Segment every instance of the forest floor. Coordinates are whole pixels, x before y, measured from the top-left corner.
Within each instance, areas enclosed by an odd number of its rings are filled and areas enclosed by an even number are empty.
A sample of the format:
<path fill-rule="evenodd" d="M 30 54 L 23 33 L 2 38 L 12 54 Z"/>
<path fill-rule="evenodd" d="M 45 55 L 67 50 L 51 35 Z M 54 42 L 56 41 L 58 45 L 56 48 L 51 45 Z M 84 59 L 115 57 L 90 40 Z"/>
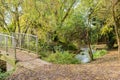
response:
<path fill-rule="evenodd" d="M 30 69 L 22 67 L 22 66 L 17 69 L 14 74 L 9 77 L 8 80 L 120 80 L 120 60 L 118 59 L 118 55 L 116 50 L 111 50 L 113 51 L 109 51 L 107 52 L 109 53 L 104 56 L 95 60 L 90 63 L 84 64 L 78 64 L 62 65 L 55 64 L 47 65 L 47 64 L 43 66 L 39 67 L 37 67 L 34 69 Z"/>

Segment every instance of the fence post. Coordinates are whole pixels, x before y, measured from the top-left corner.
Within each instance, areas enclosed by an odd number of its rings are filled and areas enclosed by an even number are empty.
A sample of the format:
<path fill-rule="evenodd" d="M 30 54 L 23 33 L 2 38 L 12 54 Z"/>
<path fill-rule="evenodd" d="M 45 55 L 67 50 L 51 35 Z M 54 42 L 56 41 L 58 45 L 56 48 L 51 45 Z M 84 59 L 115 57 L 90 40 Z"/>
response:
<path fill-rule="evenodd" d="M 14 37 L 12 35 L 12 41 L 14 53 L 15 60 L 17 60 L 16 49 L 16 42 Z"/>
<path fill-rule="evenodd" d="M 21 41 L 22 37 L 20 33 L 19 36 L 19 42 L 20 46 L 19 46 L 21 50 L 21 45 L 22 41 L 21 43 L 22 39 Z"/>
<path fill-rule="evenodd" d="M 38 37 L 36 35 L 36 54 L 38 54 Z"/>
<path fill-rule="evenodd" d="M 5 49 L 7 55 L 8 49 L 8 38 L 5 34 Z"/>
<path fill-rule="evenodd" d="M 28 52 L 30 52 L 30 41 L 28 33 L 27 35 L 27 44 Z"/>

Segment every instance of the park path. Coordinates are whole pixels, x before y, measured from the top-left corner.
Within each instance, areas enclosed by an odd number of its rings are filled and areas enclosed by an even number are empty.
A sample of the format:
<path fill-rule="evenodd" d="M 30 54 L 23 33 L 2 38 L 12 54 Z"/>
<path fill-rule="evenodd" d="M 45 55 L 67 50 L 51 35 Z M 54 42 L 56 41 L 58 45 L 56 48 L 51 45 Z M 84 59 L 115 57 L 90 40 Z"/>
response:
<path fill-rule="evenodd" d="M 38 55 L 34 53 L 22 50 L 16 49 L 16 52 L 17 64 L 16 63 L 17 67 L 23 66 L 21 67 L 27 68 L 32 70 L 33 69 L 37 67 L 38 67 L 46 65 L 50 65 L 52 63 L 49 63 L 40 59 Z M 0 49 L 1 54 L 4 54 L 6 52 L 4 50 Z M 9 50 L 11 51 L 10 56 L 14 56 L 13 51 L 14 50 Z"/>
<path fill-rule="evenodd" d="M 40 59 L 38 55 L 34 53 L 29 53 L 31 52 L 21 50 L 17 50 L 17 58 L 18 62 L 17 65 L 20 66 L 24 67 L 25 68 L 31 69 L 31 70 L 37 67 L 44 66 L 45 65 L 49 65 L 52 63 L 49 63 Z"/>
<path fill-rule="evenodd" d="M 108 54 L 98 59 L 97 59 L 90 63 L 86 64 L 75 64 L 65 65 L 55 64 L 39 66 L 39 67 L 37 66 L 36 68 L 32 69 L 22 67 L 22 66 L 17 69 L 14 73 L 14 74 L 9 77 L 8 80 L 120 80 L 120 59 L 119 61 L 117 51 L 109 51 Z"/>

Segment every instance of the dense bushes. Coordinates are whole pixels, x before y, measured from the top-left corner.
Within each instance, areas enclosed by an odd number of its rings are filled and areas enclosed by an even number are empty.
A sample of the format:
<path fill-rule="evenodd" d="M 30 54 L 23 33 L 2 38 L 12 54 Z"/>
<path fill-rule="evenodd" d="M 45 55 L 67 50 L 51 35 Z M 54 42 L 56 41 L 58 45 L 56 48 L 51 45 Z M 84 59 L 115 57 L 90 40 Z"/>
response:
<path fill-rule="evenodd" d="M 76 57 L 75 59 L 75 54 L 70 53 L 67 51 L 62 52 L 58 51 L 56 53 L 52 53 L 47 56 L 44 56 L 43 59 L 49 62 L 51 62 L 57 64 L 74 64 L 81 63 L 81 61 L 79 61 Z M 93 58 L 96 59 L 94 58 L 99 58 L 106 54 L 108 52 L 105 50 L 99 50 L 94 53 L 93 54 Z M 48 54 L 48 53 L 47 52 L 47 54 Z"/>
<path fill-rule="evenodd" d="M 45 60 L 53 63 L 60 64 L 72 64 L 81 63 L 74 57 L 75 55 L 74 54 L 70 54 L 70 53 L 66 51 L 64 52 L 57 52 L 49 55 L 48 57 L 44 58 Z"/>
<path fill-rule="evenodd" d="M 96 58 L 98 58 L 106 54 L 108 52 L 105 50 L 100 50 L 96 51 L 93 55 L 94 60 Z"/>

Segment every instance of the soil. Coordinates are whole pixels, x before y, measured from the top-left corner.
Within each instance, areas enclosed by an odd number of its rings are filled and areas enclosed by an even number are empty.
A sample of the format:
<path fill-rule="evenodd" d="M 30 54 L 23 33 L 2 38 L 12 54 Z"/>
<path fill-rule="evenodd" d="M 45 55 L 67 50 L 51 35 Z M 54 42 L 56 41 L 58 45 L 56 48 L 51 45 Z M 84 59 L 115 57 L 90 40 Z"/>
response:
<path fill-rule="evenodd" d="M 33 69 L 32 67 L 32 69 L 23 67 L 23 66 L 18 67 L 14 73 L 7 79 L 10 80 L 120 80 L 120 61 L 118 57 L 119 56 L 117 52 L 117 50 L 111 50 L 113 51 L 109 51 L 107 52 L 109 53 L 104 56 L 95 60 L 90 63 L 84 64 L 71 64 L 67 65 L 67 64 L 62 65 L 58 64 L 45 64 L 42 66 L 37 66 Z"/>

